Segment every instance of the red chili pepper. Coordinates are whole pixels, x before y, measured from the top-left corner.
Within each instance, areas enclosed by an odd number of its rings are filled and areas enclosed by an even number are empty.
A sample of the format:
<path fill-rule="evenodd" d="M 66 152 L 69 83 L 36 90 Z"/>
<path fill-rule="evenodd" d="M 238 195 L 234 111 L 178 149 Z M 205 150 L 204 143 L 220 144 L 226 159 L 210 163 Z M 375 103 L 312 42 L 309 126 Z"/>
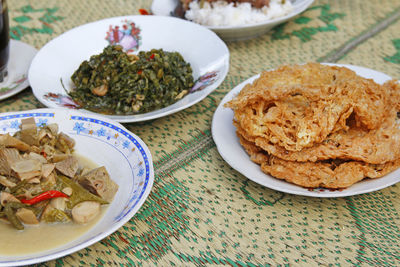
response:
<path fill-rule="evenodd" d="M 151 54 L 150 59 L 154 59 L 155 55 L 153 54 Z"/>
<path fill-rule="evenodd" d="M 150 13 L 145 9 L 140 9 L 138 10 L 141 15 L 150 15 Z"/>
<path fill-rule="evenodd" d="M 140 75 L 142 74 L 142 70 L 140 70 L 136 73 Z"/>
<path fill-rule="evenodd" d="M 40 154 L 45 158 L 47 158 L 47 153 L 45 151 L 41 151 Z"/>
<path fill-rule="evenodd" d="M 50 190 L 31 198 L 33 199 L 21 199 L 20 201 L 25 204 L 32 205 L 42 201 L 54 198 L 61 197 L 69 198 L 69 196 L 59 191 L 55 190 Z"/>

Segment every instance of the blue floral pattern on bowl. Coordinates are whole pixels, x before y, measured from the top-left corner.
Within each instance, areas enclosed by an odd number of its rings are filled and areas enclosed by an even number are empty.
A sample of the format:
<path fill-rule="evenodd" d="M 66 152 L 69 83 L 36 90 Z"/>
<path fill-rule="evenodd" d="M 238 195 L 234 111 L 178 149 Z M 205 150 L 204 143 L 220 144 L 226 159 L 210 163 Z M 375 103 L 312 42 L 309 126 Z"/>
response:
<path fill-rule="evenodd" d="M 107 118 L 95 115 L 82 113 L 76 110 L 58 109 L 40 109 L 28 111 L 4 113 L 0 115 L 0 134 L 8 133 L 12 135 L 19 130 L 22 119 L 33 117 L 39 127 L 54 123 L 59 124 L 59 130 L 71 136 L 76 142 L 76 152 L 94 162 L 107 168 L 111 177 L 119 186 L 118 191 L 105 214 L 95 226 L 78 238 L 60 247 L 47 252 L 41 252 L 36 255 L 10 259 L 0 257 L 0 264 L 29 264 L 63 256 L 69 254 L 92 244 L 104 238 L 115 231 L 129 221 L 142 205 L 150 192 L 154 179 L 154 173 L 151 155 L 147 147 L 141 139 L 129 131 L 120 124 Z"/>

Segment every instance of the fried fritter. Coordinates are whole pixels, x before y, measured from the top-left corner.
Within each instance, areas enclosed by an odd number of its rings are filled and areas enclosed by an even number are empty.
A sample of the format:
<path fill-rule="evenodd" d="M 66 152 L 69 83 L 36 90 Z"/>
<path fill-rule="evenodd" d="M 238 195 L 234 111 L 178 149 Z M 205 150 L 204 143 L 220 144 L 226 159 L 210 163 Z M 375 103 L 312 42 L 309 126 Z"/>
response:
<path fill-rule="evenodd" d="M 375 129 L 382 123 L 382 119 L 393 109 L 393 100 L 386 87 L 380 85 L 369 79 L 362 78 L 347 68 L 327 66 L 316 63 L 309 63 L 305 65 L 289 66 L 281 67 L 274 71 L 263 72 L 260 77 L 251 84 L 245 86 L 241 92 L 232 100 L 225 105 L 233 109 L 236 121 L 247 134 L 253 137 L 261 137 L 275 145 L 279 145 L 289 151 L 299 151 L 306 147 L 310 147 L 325 140 L 327 136 L 333 132 L 341 130 L 347 130 L 346 120 L 353 114 L 358 127 L 369 129 Z"/>
<path fill-rule="evenodd" d="M 378 178 L 383 176 L 400 167 L 400 158 L 384 164 L 370 164 L 360 161 L 337 161 L 333 160 L 313 162 L 300 162 L 288 161 L 266 154 L 261 148 L 239 136 L 240 142 L 253 161 L 261 165 L 262 171 L 275 177 L 300 186 L 310 188 L 317 188 L 319 187 L 335 189 L 346 188 L 365 178 Z"/>
<path fill-rule="evenodd" d="M 400 121 L 397 116 L 400 109 L 400 85 L 398 81 L 393 80 L 380 85 L 371 80 L 359 76 L 347 68 L 323 65 L 316 63 L 310 63 L 303 65 L 281 67 L 274 71 L 264 72 L 251 84 L 246 85 L 240 93 L 225 106 L 234 110 L 234 122 L 240 142 L 250 156 L 251 160 L 261 165 L 262 171 L 280 179 L 305 187 L 345 188 L 365 178 L 375 178 L 382 177 L 400 166 Z"/>
<path fill-rule="evenodd" d="M 384 83 L 384 85 L 383 85 L 390 94 L 390 98 L 392 101 L 391 105 L 392 105 L 394 109 L 398 112 L 400 111 L 400 81 L 396 80 L 393 79 Z"/>
<path fill-rule="evenodd" d="M 256 144 L 256 145 L 270 154 L 279 158 L 290 161 L 306 162 L 308 161 L 313 162 L 331 159 L 337 159 L 363 161 L 367 163 L 376 164 L 380 164 L 395 160 L 400 158 L 400 135 L 399 122 L 395 120 L 397 114 L 393 114 L 393 116 L 389 117 L 381 127 L 377 129 L 369 130 L 357 127 L 351 127 L 348 131 L 341 130 L 328 135 L 326 139 L 321 143 L 315 144 L 311 147 L 302 149 L 301 151 L 289 151 L 282 147 L 274 144 L 263 138 L 250 136 L 242 129 L 238 123 L 233 122 L 237 129 L 238 134 L 247 140 Z"/>
<path fill-rule="evenodd" d="M 289 161 L 285 161 L 276 157 L 272 157 L 269 162 L 261 163 L 261 169 L 266 173 L 268 173 L 273 176 L 304 187 L 313 188 L 322 187 L 335 189 L 346 188 L 366 178 L 379 178 L 391 172 L 400 166 L 400 159 L 382 164 L 370 164 L 358 161 L 350 161 L 337 164 L 334 162 L 303 162 L 301 163 Z"/>

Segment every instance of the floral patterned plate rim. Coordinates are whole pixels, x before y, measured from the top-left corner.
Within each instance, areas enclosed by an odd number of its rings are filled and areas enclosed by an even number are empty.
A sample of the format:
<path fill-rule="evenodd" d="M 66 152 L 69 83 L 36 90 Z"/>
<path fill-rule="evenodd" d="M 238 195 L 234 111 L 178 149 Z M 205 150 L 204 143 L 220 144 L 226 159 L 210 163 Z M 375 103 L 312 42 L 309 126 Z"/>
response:
<path fill-rule="evenodd" d="M 199 102 L 218 87 L 224 81 L 229 69 L 229 50 L 223 41 L 213 32 L 206 28 L 194 23 L 176 18 L 161 16 L 125 16 L 106 19 L 86 24 L 70 30 L 54 39 L 41 48 L 33 60 L 28 77 L 35 97 L 44 105 L 51 108 L 60 108 L 79 109 L 83 112 L 90 114 L 95 114 L 90 111 L 82 109 L 65 93 L 74 87 L 70 78 L 81 62 L 88 59 L 93 55 L 100 53 L 108 44 L 119 44 L 128 52 L 133 53 L 161 48 L 167 51 L 176 51 L 182 54 L 183 58 L 190 63 L 193 70 L 193 75 L 196 82 L 190 93 L 174 104 L 161 109 L 142 114 L 132 115 L 104 115 L 120 122 L 133 122 L 149 120 L 165 116 L 187 108 Z"/>
<path fill-rule="evenodd" d="M 62 245 L 48 250 L 26 255 L 10 256 L 0 254 L 0 266 L 11 266 L 31 264 L 50 260 L 67 255 L 91 245 L 101 240 L 116 231 L 132 218 L 145 201 L 151 190 L 154 179 L 154 173 L 151 153 L 146 145 L 139 137 L 132 133 L 119 123 L 104 117 L 91 114 L 86 114 L 75 110 L 59 109 L 38 109 L 26 111 L 5 113 L 0 114 L 0 133 L 15 133 L 19 128 L 22 118 L 34 117 L 38 126 L 55 122 L 59 124 L 59 130 L 71 136 L 76 142 L 76 152 L 97 164 L 105 166 L 113 179 L 119 186 L 118 192 L 102 217 L 95 225 L 82 235 Z"/>
<path fill-rule="evenodd" d="M 8 98 L 26 89 L 29 85 L 27 77 L 29 68 L 32 60 L 35 55 L 36 55 L 37 51 L 35 48 L 23 42 L 16 40 L 10 39 L 10 57 L 8 63 L 8 74 L 4 81 L 0 85 L 0 100 Z"/>
<path fill-rule="evenodd" d="M 262 172 L 260 166 L 251 161 L 248 155 L 240 144 L 236 133 L 236 129 L 232 123 L 233 119 L 233 112 L 230 108 L 225 108 L 224 104 L 229 101 L 239 93 L 245 85 L 252 82 L 260 76 L 255 75 L 232 89 L 223 99 L 220 103 L 214 114 L 212 122 L 212 135 L 215 143 L 220 154 L 229 165 L 249 179 L 259 184 L 272 189 L 283 192 L 297 195 L 326 198 L 327 197 L 344 197 L 376 191 L 394 184 L 400 181 L 400 168 L 380 178 L 372 179 L 365 179 L 343 190 L 332 190 L 316 188 L 312 190 L 298 186 L 276 178 Z M 359 75 L 366 78 L 372 79 L 377 83 L 382 84 L 392 78 L 383 73 L 363 67 L 351 65 L 342 64 L 324 63 L 324 64 L 336 66 L 344 66 L 354 71 Z"/>

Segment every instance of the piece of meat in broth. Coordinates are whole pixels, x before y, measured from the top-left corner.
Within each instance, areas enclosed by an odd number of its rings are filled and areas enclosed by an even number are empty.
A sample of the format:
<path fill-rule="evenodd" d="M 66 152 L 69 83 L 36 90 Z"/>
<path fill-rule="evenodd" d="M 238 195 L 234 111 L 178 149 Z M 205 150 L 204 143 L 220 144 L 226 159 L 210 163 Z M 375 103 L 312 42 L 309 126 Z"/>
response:
<path fill-rule="evenodd" d="M 36 216 L 32 210 L 25 208 L 19 208 L 15 214 L 18 218 L 21 221 L 25 224 L 39 224 L 39 222 Z"/>
<path fill-rule="evenodd" d="M 17 177 L 21 180 L 29 180 L 36 177 L 39 177 L 41 174 L 42 163 L 38 160 L 34 159 L 22 159 L 18 161 L 16 161 L 11 163 L 11 169 L 15 172 Z"/>
<path fill-rule="evenodd" d="M 26 151 L 30 149 L 30 145 L 12 136 L 11 136 L 7 133 L 8 134 L 4 134 L 0 135 L 0 145 L 10 148 L 15 148 L 19 150 L 20 151 Z"/>
<path fill-rule="evenodd" d="M 72 138 L 65 134 L 61 132 L 60 132 L 57 137 L 57 141 L 55 145 L 56 149 L 57 149 L 63 153 L 70 154 L 71 154 L 75 145 L 75 141 Z"/>
<path fill-rule="evenodd" d="M 100 203 L 99 203 L 95 201 L 83 201 L 74 206 L 71 212 L 73 220 L 77 223 L 82 224 L 84 224 L 94 219 L 100 212 Z"/>
<path fill-rule="evenodd" d="M 30 145 L 33 145 L 38 146 L 39 142 L 37 134 L 37 128 L 35 120 L 32 116 L 31 118 L 23 119 L 21 121 L 21 129 L 19 138 L 24 142 Z"/>
<path fill-rule="evenodd" d="M 73 178 L 76 174 L 79 167 L 79 163 L 75 156 L 68 156 L 66 159 L 55 163 L 55 166 L 56 170 L 68 177 Z"/>
<path fill-rule="evenodd" d="M 101 197 L 105 200 L 111 202 L 118 189 L 118 185 L 113 181 L 111 179 L 105 167 L 103 165 L 102 167 L 96 168 L 90 171 L 83 176 L 79 178 L 78 182 L 85 188 L 92 193 L 97 195 Z"/>
<path fill-rule="evenodd" d="M 13 174 L 12 172 L 11 165 L 15 162 L 19 161 L 23 158 L 20 155 L 18 150 L 14 148 L 4 148 L 0 149 L 0 174 L 4 175 L 9 176 Z"/>

